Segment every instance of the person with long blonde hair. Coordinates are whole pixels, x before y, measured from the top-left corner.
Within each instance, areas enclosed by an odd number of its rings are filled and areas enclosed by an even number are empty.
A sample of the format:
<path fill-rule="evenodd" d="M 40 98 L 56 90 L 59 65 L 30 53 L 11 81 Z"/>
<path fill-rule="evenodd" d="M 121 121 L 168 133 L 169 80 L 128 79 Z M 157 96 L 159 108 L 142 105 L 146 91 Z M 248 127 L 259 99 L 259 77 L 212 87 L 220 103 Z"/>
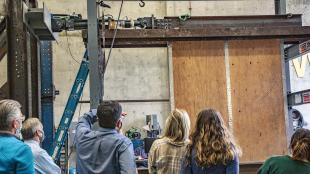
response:
<path fill-rule="evenodd" d="M 258 174 L 310 174 L 310 130 L 301 128 L 302 129 L 297 129 L 297 131 L 292 136 L 290 144 L 291 156 L 289 155 L 271 157 L 267 160 L 265 162 L 262 167 L 258 170 Z"/>
<path fill-rule="evenodd" d="M 190 137 L 190 143 L 187 148 L 186 160 L 184 161 L 182 169 L 182 173 L 191 174 L 189 173 L 198 174 L 203 174 L 207 173 L 218 174 L 239 174 L 239 155 L 242 155 L 238 145 L 235 142 L 233 137 L 229 131 L 226 127 L 221 116 L 220 112 L 213 109 L 205 109 L 198 113 L 195 127 Z"/>
<path fill-rule="evenodd" d="M 149 174 L 176 174 L 180 173 L 182 163 L 185 159 L 186 147 L 188 143 L 188 140 L 190 128 L 190 120 L 188 114 L 185 110 L 175 109 L 167 118 L 163 136 L 162 138 L 157 140 L 153 143 L 149 153 L 148 160 Z"/>

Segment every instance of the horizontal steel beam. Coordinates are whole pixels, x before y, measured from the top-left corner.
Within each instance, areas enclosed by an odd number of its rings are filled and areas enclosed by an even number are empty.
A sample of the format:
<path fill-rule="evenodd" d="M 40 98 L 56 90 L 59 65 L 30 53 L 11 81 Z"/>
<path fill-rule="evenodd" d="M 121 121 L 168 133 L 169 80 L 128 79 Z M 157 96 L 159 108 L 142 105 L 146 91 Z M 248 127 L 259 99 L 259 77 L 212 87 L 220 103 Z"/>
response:
<path fill-rule="evenodd" d="M 310 37 L 310 27 L 297 27 L 292 27 L 229 27 L 225 28 L 219 27 L 212 27 L 201 29 L 155 29 L 139 30 L 123 29 L 118 31 L 116 37 L 116 41 L 183 41 L 206 40 L 214 40 L 237 39 L 259 39 L 282 38 L 282 39 L 289 38 L 297 38 Z M 104 30 L 106 42 L 111 42 L 114 34 L 114 30 Z"/>
<path fill-rule="evenodd" d="M 295 43 L 304 38 L 310 37 L 310 32 L 309 27 L 302 27 L 301 15 L 261 15 L 257 16 L 202 16 L 192 17 L 184 21 L 176 17 L 166 17 L 163 19 L 158 19 L 154 18 L 154 28 L 138 29 L 126 29 L 122 28 L 118 30 L 114 46 L 116 48 L 150 47 L 163 47 L 167 46 L 167 42 L 176 41 L 214 40 L 239 39 L 258 39 L 279 38 L 286 39 L 284 43 Z M 101 39 L 102 37 L 102 33 L 105 33 L 105 47 L 110 47 L 113 40 L 114 30 L 106 29 L 102 32 L 99 32 Z M 85 42 L 87 39 L 87 33 L 85 29 L 82 34 Z M 138 21 L 143 22 L 143 18 L 138 18 Z M 145 21 L 149 18 L 145 17 Z"/>
<path fill-rule="evenodd" d="M 177 17 L 167 17 L 163 18 L 169 23 L 170 28 L 192 28 L 190 29 L 209 27 L 238 27 L 236 26 L 244 27 L 242 26 L 251 27 L 271 27 L 278 26 L 276 27 L 283 26 L 302 26 L 302 19 L 300 14 L 291 14 L 289 15 L 262 15 L 240 16 L 194 16 L 184 21 Z"/>
<path fill-rule="evenodd" d="M 167 47 L 167 46 L 169 42 L 165 41 L 120 41 L 116 40 L 114 43 L 113 48 L 138 48 L 155 47 Z M 105 44 L 105 48 L 109 48 L 111 47 L 111 43 L 110 41 L 106 41 Z M 101 45 L 102 47 L 103 49 L 103 45 Z"/>

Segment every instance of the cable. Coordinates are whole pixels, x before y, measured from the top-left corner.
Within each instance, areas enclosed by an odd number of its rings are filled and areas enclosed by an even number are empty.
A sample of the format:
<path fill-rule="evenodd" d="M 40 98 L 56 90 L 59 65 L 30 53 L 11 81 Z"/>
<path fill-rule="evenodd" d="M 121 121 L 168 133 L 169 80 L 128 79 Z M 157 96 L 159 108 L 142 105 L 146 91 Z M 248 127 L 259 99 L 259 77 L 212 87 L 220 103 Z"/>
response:
<path fill-rule="evenodd" d="M 108 56 L 107 60 L 105 64 L 104 71 L 105 74 L 106 70 L 106 69 L 110 59 L 111 54 L 114 44 L 115 39 L 118 29 L 118 23 L 120 19 L 120 17 L 122 10 L 124 0 L 122 0 L 121 3 L 118 16 L 116 24 L 116 26 L 113 37 L 111 45 Z"/>
<path fill-rule="evenodd" d="M 69 53 L 71 57 L 76 63 L 80 64 L 81 63 L 74 58 L 72 53 L 71 50 L 68 39 L 67 30 L 65 31 L 66 35 L 67 45 Z"/>

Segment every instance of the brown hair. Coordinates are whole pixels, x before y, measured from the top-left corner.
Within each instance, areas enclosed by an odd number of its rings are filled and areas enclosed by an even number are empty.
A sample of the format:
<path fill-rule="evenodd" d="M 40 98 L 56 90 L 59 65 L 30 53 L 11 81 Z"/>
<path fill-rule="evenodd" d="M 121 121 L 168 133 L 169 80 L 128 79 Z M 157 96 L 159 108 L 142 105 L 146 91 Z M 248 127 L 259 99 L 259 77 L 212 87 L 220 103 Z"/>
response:
<path fill-rule="evenodd" d="M 236 155 L 241 155 L 241 151 L 234 141 L 233 137 L 228 130 L 225 125 L 219 112 L 213 109 L 204 109 L 198 114 L 195 127 L 193 131 L 190 136 L 191 141 L 187 149 L 187 164 L 191 164 L 189 162 L 191 158 L 192 152 L 194 149 L 195 153 L 194 158 L 199 167 L 203 167 L 221 164 L 227 165 L 226 164 L 234 159 Z"/>
<path fill-rule="evenodd" d="M 35 133 L 39 128 L 40 126 L 43 127 L 42 124 L 38 118 L 28 118 L 23 124 L 22 130 L 21 131 L 23 139 L 26 140 L 33 139 L 35 135 Z"/>
<path fill-rule="evenodd" d="M 97 110 L 97 114 L 98 120 L 100 127 L 107 128 L 115 128 L 117 122 L 120 118 L 121 117 L 122 109 L 121 105 L 116 101 L 104 101 L 98 106 Z"/>
<path fill-rule="evenodd" d="M 189 136 L 190 126 L 190 120 L 188 114 L 185 110 L 178 109 L 174 109 L 176 110 L 172 111 L 168 118 L 167 118 L 163 135 L 163 137 L 166 137 L 170 139 L 175 142 L 182 142 L 187 140 Z"/>
<path fill-rule="evenodd" d="M 298 128 L 291 138 L 290 147 L 292 154 L 293 159 L 300 160 L 302 160 L 300 161 L 306 160 L 310 161 L 310 130 L 301 128 L 299 130 Z"/>

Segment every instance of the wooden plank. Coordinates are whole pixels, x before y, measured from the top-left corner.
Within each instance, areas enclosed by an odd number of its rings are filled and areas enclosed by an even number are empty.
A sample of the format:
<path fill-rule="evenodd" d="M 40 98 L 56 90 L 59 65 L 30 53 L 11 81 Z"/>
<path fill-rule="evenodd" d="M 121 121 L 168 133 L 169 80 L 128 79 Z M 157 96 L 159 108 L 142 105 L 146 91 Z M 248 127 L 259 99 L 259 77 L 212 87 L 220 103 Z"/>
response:
<path fill-rule="evenodd" d="M 241 146 L 244 154 L 240 161 L 262 161 L 272 155 L 279 155 L 287 153 L 287 146 L 285 126 L 283 88 L 281 67 L 280 44 L 278 40 L 238 40 L 229 42 L 230 69 L 231 74 L 232 99 L 234 123 L 234 134 Z"/>
<path fill-rule="evenodd" d="M 191 125 L 193 126 L 195 122 L 197 113 L 202 109 L 209 107 L 216 108 L 221 112 L 226 123 L 227 123 L 227 108 L 226 85 L 225 75 L 224 52 L 224 41 L 197 41 L 195 42 L 174 42 L 172 46 L 173 64 L 174 94 L 176 108 L 183 108 L 189 112 L 191 119 Z"/>

